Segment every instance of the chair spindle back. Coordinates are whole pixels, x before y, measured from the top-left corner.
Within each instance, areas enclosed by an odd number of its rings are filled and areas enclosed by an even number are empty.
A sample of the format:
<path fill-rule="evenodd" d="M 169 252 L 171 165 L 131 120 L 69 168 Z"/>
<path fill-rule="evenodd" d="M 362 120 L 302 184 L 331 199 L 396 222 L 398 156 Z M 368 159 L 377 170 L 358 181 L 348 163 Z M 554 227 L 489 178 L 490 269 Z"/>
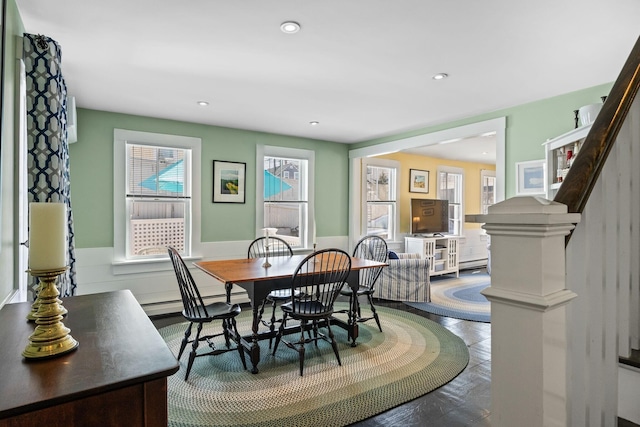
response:
<path fill-rule="evenodd" d="M 338 249 L 325 249 L 313 253 L 306 257 L 298 266 L 292 280 L 292 294 L 299 294 L 298 298 L 294 299 L 293 311 L 304 309 L 304 314 L 322 316 L 333 312 L 333 305 L 347 279 L 351 269 L 351 258 L 348 253 Z M 296 304 L 296 300 L 304 302 L 304 304 Z"/>
<path fill-rule="evenodd" d="M 358 258 L 366 259 L 374 261 L 387 263 L 388 259 L 388 248 L 385 240 L 378 236 L 365 236 L 357 243 L 353 253 L 353 257 Z M 372 290 L 384 267 L 376 267 L 374 268 L 368 268 L 360 271 L 360 286 L 365 287 Z"/>
<path fill-rule="evenodd" d="M 180 291 L 183 304 L 185 318 L 193 318 L 208 317 L 208 314 L 199 291 L 192 276 L 179 253 L 174 247 L 168 247 L 168 252 L 173 265 L 179 286 Z"/>
<path fill-rule="evenodd" d="M 278 237 L 269 236 L 269 256 L 293 256 L 293 251 L 289 244 L 284 240 Z M 247 258 L 258 258 L 266 256 L 266 250 L 265 246 L 266 242 L 266 237 L 259 237 L 252 242 L 249 247 Z"/>

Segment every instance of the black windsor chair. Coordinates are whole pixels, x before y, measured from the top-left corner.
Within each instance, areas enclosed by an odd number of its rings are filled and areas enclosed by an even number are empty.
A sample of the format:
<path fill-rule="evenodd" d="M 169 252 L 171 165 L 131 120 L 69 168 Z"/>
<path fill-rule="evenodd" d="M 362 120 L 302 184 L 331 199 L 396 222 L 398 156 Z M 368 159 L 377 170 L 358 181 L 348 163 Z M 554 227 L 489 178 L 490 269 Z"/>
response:
<path fill-rule="evenodd" d="M 341 362 L 336 341 L 330 325 L 334 303 L 347 279 L 351 269 L 351 259 L 348 253 L 338 249 L 324 249 L 308 255 L 297 267 L 291 282 L 291 294 L 297 296 L 281 306 L 283 314 L 283 320 L 278 330 L 273 351 L 274 356 L 281 340 L 287 347 L 295 350 L 299 353 L 300 375 L 303 375 L 304 364 L 305 344 L 312 342 L 317 344 L 320 339 L 330 342 L 339 365 Z M 286 322 L 289 317 L 300 322 L 300 335 L 298 341 L 290 342 L 284 339 Z M 314 333 L 313 337 L 305 338 L 305 331 L 309 326 L 310 321 Z M 323 319 L 327 329 L 327 336 L 319 331 L 319 323 Z"/>
<path fill-rule="evenodd" d="M 240 342 L 240 336 L 237 330 L 235 318 L 241 313 L 241 307 L 236 304 L 232 305 L 220 302 L 216 302 L 205 305 L 193 278 L 176 249 L 169 247 L 168 252 L 172 262 L 180 290 L 183 306 L 182 316 L 190 322 L 184 334 L 178 356 L 179 360 L 187 344 L 191 342 L 192 346 L 185 375 L 185 382 L 188 378 L 194 361 L 196 357 L 211 355 L 216 355 L 230 351 L 238 350 L 245 370 L 246 364 L 244 350 Z M 209 323 L 220 320 L 222 324 L 222 332 L 205 335 L 201 335 L 204 323 Z M 226 348 L 216 348 L 212 338 L 224 335 Z M 206 341 L 212 351 L 198 354 L 197 349 L 201 341 Z M 197 323 L 197 330 L 195 338 L 190 340 L 193 323 Z M 235 341 L 235 346 L 231 348 L 231 340 Z"/>

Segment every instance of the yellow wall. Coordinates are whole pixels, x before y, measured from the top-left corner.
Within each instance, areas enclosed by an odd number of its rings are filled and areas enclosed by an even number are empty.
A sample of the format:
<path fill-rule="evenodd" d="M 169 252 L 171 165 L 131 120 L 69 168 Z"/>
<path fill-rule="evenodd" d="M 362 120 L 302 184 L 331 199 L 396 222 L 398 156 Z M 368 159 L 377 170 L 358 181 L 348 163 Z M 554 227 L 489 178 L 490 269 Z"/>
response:
<path fill-rule="evenodd" d="M 447 166 L 460 168 L 464 170 L 464 204 L 465 214 L 480 214 L 481 193 L 481 170 L 488 170 L 495 171 L 495 165 L 455 161 L 403 153 L 393 153 L 376 157 L 383 159 L 395 160 L 401 162 L 400 175 L 399 212 L 400 220 L 400 233 L 410 233 L 409 225 L 410 221 L 409 214 L 410 198 L 436 199 L 437 195 L 436 189 L 437 181 L 437 166 Z M 409 181 L 410 169 L 416 169 L 429 171 L 429 194 L 409 192 Z M 479 228 L 481 224 L 473 223 L 465 223 L 464 227 L 468 229 Z"/>

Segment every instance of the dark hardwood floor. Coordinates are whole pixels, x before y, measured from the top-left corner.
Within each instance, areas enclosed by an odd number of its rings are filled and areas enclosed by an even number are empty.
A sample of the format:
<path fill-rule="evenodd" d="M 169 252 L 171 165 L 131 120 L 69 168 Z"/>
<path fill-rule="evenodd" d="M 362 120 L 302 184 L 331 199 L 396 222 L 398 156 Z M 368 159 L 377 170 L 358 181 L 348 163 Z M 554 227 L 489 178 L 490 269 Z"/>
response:
<path fill-rule="evenodd" d="M 393 426 L 412 427 L 416 426 L 443 427 L 463 427 L 490 426 L 491 395 L 490 391 L 491 371 L 491 328 L 489 323 L 472 322 L 430 314 L 410 307 L 400 302 L 384 301 L 375 301 L 377 305 L 403 310 L 429 319 L 445 327 L 464 340 L 469 350 L 470 361 L 466 369 L 449 383 L 414 400 L 352 425 L 356 427 L 389 427 Z M 152 317 L 153 324 L 158 328 L 185 320 L 179 315 Z M 626 420 L 618 419 L 618 427 L 640 427 Z"/>

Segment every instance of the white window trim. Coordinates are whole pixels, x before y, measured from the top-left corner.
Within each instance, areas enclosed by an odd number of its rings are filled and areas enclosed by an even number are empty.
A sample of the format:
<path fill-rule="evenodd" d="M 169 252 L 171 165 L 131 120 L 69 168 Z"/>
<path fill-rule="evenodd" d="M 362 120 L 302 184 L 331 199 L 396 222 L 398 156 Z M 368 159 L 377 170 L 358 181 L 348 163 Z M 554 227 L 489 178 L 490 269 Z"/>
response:
<path fill-rule="evenodd" d="M 436 197 L 440 198 L 439 192 L 441 187 L 440 178 L 440 172 L 443 172 L 459 174 L 462 176 L 461 191 L 462 192 L 460 205 L 461 211 L 460 228 L 460 232 L 459 236 L 464 236 L 465 212 L 465 172 L 463 168 L 459 168 L 450 166 L 437 166 L 437 180 Z"/>
<path fill-rule="evenodd" d="M 264 186 L 264 156 L 280 157 L 303 160 L 307 160 L 308 166 L 308 186 L 307 190 L 309 231 L 306 242 L 304 242 L 303 248 L 311 248 L 313 244 L 311 235 L 315 233 L 315 152 L 311 150 L 274 146 L 262 145 L 256 145 L 256 211 L 255 238 L 262 236 L 262 230 L 264 226 Z"/>
<path fill-rule="evenodd" d="M 394 160 L 375 158 L 363 158 L 361 172 L 361 198 L 360 237 L 367 235 L 367 185 L 366 178 L 368 166 L 392 168 L 396 169 L 395 184 L 395 220 L 392 229 L 393 235 L 391 239 L 387 239 L 388 243 L 398 241 L 401 213 L 399 200 L 400 194 L 400 178 L 401 162 Z"/>
<path fill-rule="evenodd" d="M 201 241 L 201 139 L 192 137 L 125 130 L 121 129 L 114 129 L 114 222 L 113 226 L 114 240 L 114 254 L 112 265 L 114 274 L 124 274 L 159 271 L 169 270 L 173 268 L 169 258 L 150 259 L 130 260 L 126 259 L 126 203 L 125 199 L 126 183 L 126 156 L 126 142 L 149 144 L 160 146 L 164 145 L 177 148 L 190 149 L 192 154 L 191 171 L 191 208 L 192 212 L 191 223 L 191 256 L 184 258 L 188 260 L 200 259 Z"/>

